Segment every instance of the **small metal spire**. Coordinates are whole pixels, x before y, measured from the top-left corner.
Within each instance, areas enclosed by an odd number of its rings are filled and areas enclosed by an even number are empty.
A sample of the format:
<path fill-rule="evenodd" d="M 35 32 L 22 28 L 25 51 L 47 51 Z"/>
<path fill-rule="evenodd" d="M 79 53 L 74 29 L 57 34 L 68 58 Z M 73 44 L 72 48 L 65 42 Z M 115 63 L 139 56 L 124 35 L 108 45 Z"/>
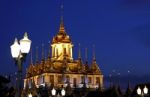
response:
<path fill-rule="evenodd" d="M 47 57 L 47 50 L 45 49 L 44 55 L 45 53 L 45 60 Z"/>
<path fill-rule="evenodd" d="M 61 22 L 63 22 L 63 8 L 64 8 L 63 4 L 63 0 L 61 0 L 60 11 L 61 9 Z"/>
<path fill-rule="evenodd" d="M 93 60 L 96 60 L 95 53 L 95 45 L 93 45 Z"/>
<path fill-rule="evenodd" d="M 42 59 L 44 59 L 44 44 L 42 44 Z"/>
<path fill-rule="evenodd" d="M 31 54 L 30 58 L 31 57 L 30 61 L 32 65 L 33 63 L 32 52 L 32 48 L 30 54 Z"/>
<path fill-rule="evenodd" d="M 87 63 L 88 57 L 87 55 L 88 51 L 87 53 L 87 48 L 85 48 L 85 59 Z"/>
<path fill-rule="evenodd" d="M 48 45 L 48 57 L 50 57 L 50 47 Z"/>
<path fill-rule="evenodd" d="M 51 42 L 49 40 L 48 45 L 48 58 L 50 58 L 51 57 L 50 52 L 51 48 L 50 50 L 51 46 Z"/>
<path fill-rule="evenodd" d="M 81 52 L 80 47 L 80 43 L 77 45 L 79 45 L 78 56 L 78 58 L 81 58 Z"/>
<path fill-rule="evenodd" d="M 36 63 L 38 63 L 38 45 L 36 48 Z"/>
<path fill-rule="evenodd" d="M 63 19 L 63 7 L 64 9 L 63 5 L 63 1 L 62 0 L 60 7 L 60 23 L 59 34 L 65 34 L 65 31 Z"/>

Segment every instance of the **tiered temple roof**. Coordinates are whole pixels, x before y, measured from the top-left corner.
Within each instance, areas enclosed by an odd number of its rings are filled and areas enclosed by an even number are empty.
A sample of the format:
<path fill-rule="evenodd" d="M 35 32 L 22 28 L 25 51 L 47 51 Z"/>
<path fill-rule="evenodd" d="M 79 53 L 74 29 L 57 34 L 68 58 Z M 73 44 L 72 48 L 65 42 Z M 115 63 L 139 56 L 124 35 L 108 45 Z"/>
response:
<path fill-rule="evenodd" d="M 27 78 L 30 77 L 38 75 L 45 73 L 68 73 L 72 74 L 70 73 L 81 74 L 101 74 L 101 72 L 98 66 L 98 63 L 97 65 L 95 60 L 91 65 L 87 64 L 88 63 L 83 64 L 80 59 L 76 60 L 72 62 L 66 61 L 65 63 L 65 60 L 59 61 L 51 61 L 51 58 L 48 57 L 47 59 L 43 60 L 41 60 L 41 62 L 33 64 L 30 64 L 26 72 L 26 76 Z"/>
<path fill-rule="evenodd" d="M 94 54 L 92 63 L 90 64 L 88 64 L 87 60 L 84 64 L 82 61 L 80 50 L 80 46 L 79 45 L 79 50 L 78 59 L 76 60 L 71 60 L 72 58 L 72 46 L 73 46 L 70 38 L 67 34 L 65 30 L 63 19 L 62 17 L 61 20 L 59 30 L 56 36 L 53 37 L 52 42 L 53 51 L 52 52 L 52 57 L 51 59 L 50 52 L 49 50 L 48 58 L 44 58 L 44 51 L 42 47 L 42 58 L 41 62 L 38 62 L 38 49 L 36 52 L 36 62 L 34 65 L 31 59 L 31 63 L 28 68 L 26 72 L 26 78 L 38 75 L 45 73 L 60 73 L 77 74 L 102 74 L 97 63 L 96 62 L 95 54 Z M 58 60 L 58 57 L 61 56 L 62 58 Z M 62 45 L 59 44 L 62 43 Z M 69 59 L 66 58 L 69 57 Z M 57 48 L 55 47 L 58 46 Z"/>

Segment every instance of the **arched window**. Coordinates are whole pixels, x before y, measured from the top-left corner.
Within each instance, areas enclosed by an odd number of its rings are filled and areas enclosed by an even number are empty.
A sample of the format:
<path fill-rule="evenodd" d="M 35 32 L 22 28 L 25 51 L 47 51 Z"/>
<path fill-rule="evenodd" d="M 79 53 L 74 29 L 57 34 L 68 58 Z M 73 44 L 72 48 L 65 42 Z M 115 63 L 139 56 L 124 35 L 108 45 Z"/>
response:
<path fill-rule="evenodd" d="M 54 84 L 54 75 L 50 75 L 50 83 L 53 84 Z"/>
<path fill-rule="evenodd" d="M 66 48 L 62 49 L 65 51 L 63 51 L 65 56 L 67 53 L 66 52 Z"/>
<path fill-rule="evenodd" d="M 100 78 L 98 77 L 96 77 L 96 84 L 99 84 L 100 82 Z"/>
<path fill-rule="evenodd" d="M 92 83 L 92 78 L 90 77 L 88 77 L 88 83 Z"/>
<path fill-rule="evenodd" d="M 61 83 L 62 81 L 62 75 L 58 75 L 58 83 Z"/>
<path fill-rule="evenodd" d="M 75 88 L 77 85 L 77 79 L 75 78 L 73 78 L 73 84 Z"/>
<path fill-rule="evenodd" d="M 70 77 L 68 76 L 66 76 L 66 83 L 70 83 Z"/>

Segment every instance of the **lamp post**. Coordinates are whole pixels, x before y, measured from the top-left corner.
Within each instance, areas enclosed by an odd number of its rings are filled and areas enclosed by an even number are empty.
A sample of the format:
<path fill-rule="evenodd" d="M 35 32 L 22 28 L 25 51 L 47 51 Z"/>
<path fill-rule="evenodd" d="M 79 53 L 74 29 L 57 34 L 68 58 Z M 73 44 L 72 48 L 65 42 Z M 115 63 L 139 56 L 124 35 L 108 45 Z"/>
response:
<path fill-rule="evenodd" d="M 137 90 L 137 94 L 141 96 L 142 97 L 144 97 L 144 95 L 148 94 L 148 88 L 145 86 L 143 89 L 143 91 L 139 86 Z"/>
<path fill-rule="evenodd" d="M 61 91 L 61 93 L 62 97 L 65 96 L 66 92 L 64 89 L 64 87 Z"/>
<path fill-rule="evenodd" d="M 112 74 L 109 74 L 110 86 L 111 89 L 112 87 L 112 78 L 111 80 Z"/>
<path fill-rule="evenodd" d="M 120 77 L 121 73 L 117 73 L 118 79 L 118 88 L 120 85 Z"/>
<path fill-rule="evenodd" d="M 12 43 L 11 47 L 10 45 L 11 51 L 12 57 L 13 57 L 18 68 L 17 74 L 18 72 L 17 81 L 18 85 L 17 88 L 18 90 L 17 97 L 21 97 L 21 92 L 22 86 L 21 88 L 22 76 L 22 65 L 25 60 L 26 55 L 29 53 L 31 44 L 31 40 L 28 39 L 28 36 L 26 31 L 23 38 L 23 39 L 20 40 L 20 46 L 16 37 L 13 45 Z"/>

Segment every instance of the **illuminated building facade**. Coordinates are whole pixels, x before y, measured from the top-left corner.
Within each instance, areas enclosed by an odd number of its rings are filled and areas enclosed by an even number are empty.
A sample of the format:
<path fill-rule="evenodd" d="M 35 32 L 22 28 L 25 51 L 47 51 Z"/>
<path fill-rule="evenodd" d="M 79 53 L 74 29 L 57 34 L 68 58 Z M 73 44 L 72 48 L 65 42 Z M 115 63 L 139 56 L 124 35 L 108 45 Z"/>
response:
<path fill-rule="evenodd" d="M 31 61 L 31 63 L 27 69 L 26 72 L 26 76 L 24 80 L 24 88 L 29 88 L 33 87 L 33 83 L 37 88 L 42 85 L 57 87 L 65 87 L 68 85 L 72 86 L 70 87 L 73 88 L 81 88 L 85 85 L 88 88 L 94 88 L 103 87 L 103 75 L 97 63 L 96 62 L 94 51 L 93 52 L 93 59 L 91 64 L 89 65 L 87 62 L 83 63 L 81 58 L 80 47 L 79 45 L 78 58 L 79 59 L 75 60 L 73 58 L 73 54 L 72 50 L 73 46 L 72 42 L 69 36 L 66 32 L 65 29 L 62 17 L 61 20 L 59 30 L 56 36 L 53 37 L 51 44 L 51 56 L 49 50 L 48 58 L 45 59 L 44 56 L 41 61 L 41 62 L 36 61 L 36 62 L 34 65 Z"/>

